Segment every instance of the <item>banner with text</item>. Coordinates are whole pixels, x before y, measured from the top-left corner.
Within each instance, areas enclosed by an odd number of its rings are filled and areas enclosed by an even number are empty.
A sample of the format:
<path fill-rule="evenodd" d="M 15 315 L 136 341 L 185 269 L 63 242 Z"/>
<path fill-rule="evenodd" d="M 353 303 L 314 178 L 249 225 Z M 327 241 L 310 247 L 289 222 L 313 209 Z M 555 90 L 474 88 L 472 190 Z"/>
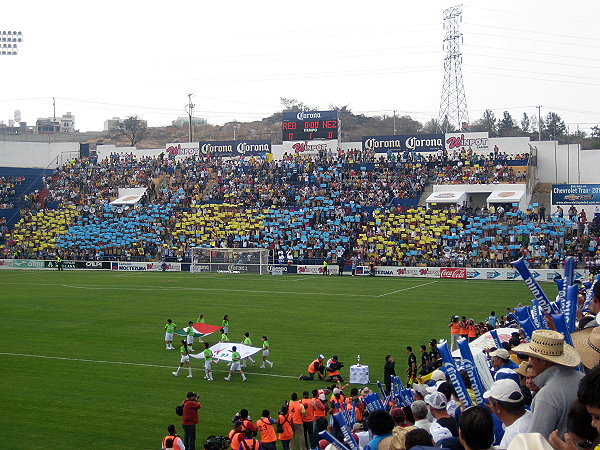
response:
<path fill-rule="evenodd" d="M 462 148 L 483 151 L 489 150 L 488 144 L 489 134 L 488 132 L 474 132 L 470 133 L 445 133 L 445 149 L 449 151 L 459 150 Z"/>
<path fill-rule="evenodd" d="M 552 198 L 551 203 L 555 205 L 573 205 L 596 204 L 600 204 L 600 184 L 558 184 L 556 185 L 552 185 Z"/>
<path fill-rule="evenodd" d="M 379 153 L 412 151 L 421 152 L 428 152 L 444 150 L 444 134 L 424 134 L 416 135 L 398 135 L 376 136 L 362 136 L 362 149 L 368 151 L 373 151 Z"/>
<path fill-rule="evenodd" d="M 320 153 L 326 153 L 330 152 L 337 153 L 338 145 L 338 139 L 332 140 L 322 140 L 300 141 L 283 141 L 282 146 L 285 153 L 316 155 Z"/>

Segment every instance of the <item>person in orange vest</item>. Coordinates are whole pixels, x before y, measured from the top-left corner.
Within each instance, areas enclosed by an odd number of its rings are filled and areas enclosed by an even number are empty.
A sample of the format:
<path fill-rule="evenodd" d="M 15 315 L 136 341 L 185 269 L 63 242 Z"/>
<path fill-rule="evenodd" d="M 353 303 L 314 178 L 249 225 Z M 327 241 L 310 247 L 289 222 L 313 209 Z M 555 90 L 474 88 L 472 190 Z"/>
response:
<path fill-rule="evenodd" d="M 457 315 L 453 316 L 449 325 L 448 326 L 450 329 L 451 338 L 450 351 L 452 351 L 456 348 L 458 348 L 458 340 L 460 336 L 460 327 L 459 318 Z"/>
<path fill-rule="evenodd" d="M 357 422 L 361 422 L 364 417 L 365 404 L 364 403 L 359 395 L 359 390 L 356 388 L 352 388 L 350 392 L 350 396 L 346 400 L 347 409 L 354 408 L 355 420 Z"/>
<path fill-rule="evenodd" d="M 306 414 L 306 411 L 303 405 L 298 400 L 297 392 L 291 393 L 291 400 L 288 405 L 288 419 L 292 424 L 292 428 L 294 432 L 294 436 L 298 437 L 300 450 L 307 450 L 307 444 L 304 435 L 304 430 L 303 419 Z M 290 446 L 290 450 L 295 450 L 296 446 L 295 439 L 292 439 Z"/>
<path fill-rule="evenodd" d="M 327 361 L 326 368 L 328 376 L 329 376 L 328 381 L 344 382 L 344 381 L 339 371 L 343 366 L 343 364 L 339 362 L 337 355 L 334 355 Z"/>
<path fill-rule="evenodd" d="M 314 389 L 312 392 L 314 407 L 314 413 L 315 417 L 314 430 L 315 437 L 318 438 L 320 432 L 327 429 L 327 422 L 326 415 L 327 417 L 328 406 L 326 402 L 326 397 L 325 393 L 321 390 Z"/>
<path fill-rule="evenodd" d="M 292 439 L 294 434 L 291 422 L 288 418 L 289 409 L 287 404 L 282 406 L 282 410 L 278 413 L 277 429 L 278 435 L 278 439 L 281 441 L 283 450 L 289 450 L 290 446 L 290 442 Z"/>
<path fill-rule="evenodd" d="M 307 369 L 309 375 L 300 375 L 298 380 L 309 380 L 313 381 L 316 373 L 320 380 L 325 380 L 324 373 L 325 367 L 324 369 L 323 363 L 324 355 L 320 354 L 315 360 L 310 363 Z"/>
<path fill-rule="evenodd" d="M 299 402 L 304 406 L 306 413 L 303 419 L 304 436 L 306 443 L 310 442 L 310 448 L 312 449 L 316 448 L 317 444 L 316 437 L 314 433 L 315 411 L 315 405 L 314 400 L 310 398 L 308 391 L 303 391 L 303 397 Z"/>
<path fill-rule="evenodd" d="M 262 450 L 261 444 L 259 441 L 253 438 L 253 432 L 249 430 L 245 430 L 243 434 L 244 434 L 245 438 L 241 440 L 237 450 Z"/>
<path fill-rule="evenodd" d="M 332 415 L 336 414 L 341 410 L 346 411 L 346 404 L 345 402 L 346 398 L 342 390 L 338 388 L 334 388 L 330 400 L 330 414 Z M 333 420 L 332 434 L 339 440 L 343 441 L 343 436 L 340 428 L 337 421 Z"/>
<path fill-rule="evenodd" d="M 255 436 L 257 435 L 258 429 L 249 417 L 249 411 L 246 409 L 241 409 L 239 413 L 239 419 L 242 423 L 242 431 L 244 431 L 248 430 L 252 432 L 254 437 Z"/>
<path fill-rule="evenodd" d="M 240 420 L 236 420 L 233 425 L 233 429 L 229 432 L 228 437 L 230 441 L 230 448 L 233 450 L 237 450 L 239 447 L 240 441 L 244 439 L 244 434 L 242 428 L 243 428 L 243 424 Z"/>
<path fill-rule="evenodd" d="M 273 425 L 275 424 L 275 420 L 270 417 L 270 411 L 266 409 L 262 411 L 262 415 L 261 419 L 257 420 L 255 425 L 258 429 L 260 433 L 260 439 L 263 450 L 276 450 L 276 445 L 277 437 Z"/>
<path fill-rule="evenodd" d="M 461 337 L 467 339 L 468 337 L 468 322 L 466 316 L 462 316 L 462 318 L 460 322 L 460 333 Z"/>
<path fill-rule="evenodd" d="M 467 328 L 468 332 L 468 341 L 469 343 L 476 339 L 477 337 L 477 328 L 475 324 L 473 319 L 471 317 L 468 322 Z"/>
<path fill-rule="evenodd" d="M 175 425 L 168 425 L 168 435 L 162 440 L 161 450 L 184 450 L 183 442 L 178 434 L 177 436 Z"/>

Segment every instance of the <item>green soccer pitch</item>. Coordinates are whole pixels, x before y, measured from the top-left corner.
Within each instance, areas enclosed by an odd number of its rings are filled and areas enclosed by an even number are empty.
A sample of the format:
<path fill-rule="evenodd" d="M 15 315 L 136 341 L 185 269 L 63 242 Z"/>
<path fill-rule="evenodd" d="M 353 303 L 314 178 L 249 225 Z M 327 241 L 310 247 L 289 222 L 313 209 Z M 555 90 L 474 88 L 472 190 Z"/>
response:
<path fill-rule="evenodd" d="M 0 423 L 2 448 L 18 447 L 51 449 L 68 447 L 98 449 L 120 447 L 139 449 L 157 449 L 169 423 L 175 424 L 179 433 L 184 434 L 174 410 L 188 391 L 198 392 L 202 406 L 196 448 L 201 448 L 208 434 L 226 434 L 231 428 L 231 417 L 242 408 L 249 409 L 252 419 L 259 419 L 262 409 L 269 409 L 273 417 L 290 394 L 325 386 L 323 382 L 304 382 L 297 379 L 319 352 L 328 358 L 336 354 L 345 365 L 341 372 L 347 381 L 350 366 L 361 356 L 361 363 L 370 367 L 371 382 L 381 379 L 385 354 L 395 355 L 398 375 L 402 375 L 406 366 L 406 345 L 411 345 L 420 360 L 418 346 L 434 338 L 447 338 L 449 317 L 455 313 L 483 321 L 493 309 L 499 317 L 508 308 L 532 298 L 524 283 L 453 280 L 292 275 L 276 276 L 140 272 L 28 271 L 0 271 L 2 326 L 0 334 L 0 398 L 3 409 Z M 207 323 L 219 325 L 225 313 L 230 315 L 230 340 L 240 342 L 246 330 L 257 347 L 263 334 L 269 337 L 274 368 L 260 369 L 258 364 L 247 368 L 248 382 L 242 383 L 238 374 L 228 383 L 223 380 L 227 366 L 222 362 L 215 366 L 214 382 L 204 381 L 203 360 L 191 359 L 194 377 L 188 380 L 185 368 L 177 378 L 170 375 L 179 363 L 178 350 L 166 351 L 164 341 L 164 323 L 170 317 L 181 329 L 203 312 Z M 544 288 L 551 299 L 557 294 L 554 285 L 545 282 Z M 218 338 L 217 332 L 206 339 L 212 345 Z M 253 358 L 260 362 L 260 352 Z"/>

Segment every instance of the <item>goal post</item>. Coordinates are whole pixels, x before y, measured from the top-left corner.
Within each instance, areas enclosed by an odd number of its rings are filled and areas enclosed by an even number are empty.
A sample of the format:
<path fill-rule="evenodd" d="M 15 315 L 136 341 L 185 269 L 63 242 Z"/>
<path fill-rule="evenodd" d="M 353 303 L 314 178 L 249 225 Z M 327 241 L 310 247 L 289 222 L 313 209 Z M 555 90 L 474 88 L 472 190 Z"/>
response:
<path fill-rule="evenodd" d="M 230 273 L 256 273 L 262 275 L 268 273 L 268 261 L 269 249 L 261 248 L 212 248 L 194 247 L 192 250 L 192 262 L 190 270 L 193 273 L 209 272 Z"/>

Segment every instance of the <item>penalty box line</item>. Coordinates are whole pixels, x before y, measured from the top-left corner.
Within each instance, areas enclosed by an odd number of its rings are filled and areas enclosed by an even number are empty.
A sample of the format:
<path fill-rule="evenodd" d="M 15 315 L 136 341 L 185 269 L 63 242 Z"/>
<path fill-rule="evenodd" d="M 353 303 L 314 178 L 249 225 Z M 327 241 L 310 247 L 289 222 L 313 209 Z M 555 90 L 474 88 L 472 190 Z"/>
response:
<path fill-rule="evenodd" d="M 0 352 L 0 355 L 9 356 L 25 357 L 47 359 L 79 362 L 102 363 L 107 364 L 124 365 L 144 367 L 160 368 L 171 369 L 176 368 L 176 365 L 168 366 L 144 363 L 126 362 L 119 361 L 97 360 L 78 358 L 74 358 L 54 356 L 39 355 L 15 353 Z M 297 379 L 297 376 L 291 376 L 275 374 L 255 372 L 250 372 L 244 371 L 245 374 L 283 378 Z M 229 370 L 219 370 L 212 369 L 213 372 L 229 373 Z M 192 368 L 192 370 L 196 370 L 204 372 L 204 367 L 200 368 Z"/>

